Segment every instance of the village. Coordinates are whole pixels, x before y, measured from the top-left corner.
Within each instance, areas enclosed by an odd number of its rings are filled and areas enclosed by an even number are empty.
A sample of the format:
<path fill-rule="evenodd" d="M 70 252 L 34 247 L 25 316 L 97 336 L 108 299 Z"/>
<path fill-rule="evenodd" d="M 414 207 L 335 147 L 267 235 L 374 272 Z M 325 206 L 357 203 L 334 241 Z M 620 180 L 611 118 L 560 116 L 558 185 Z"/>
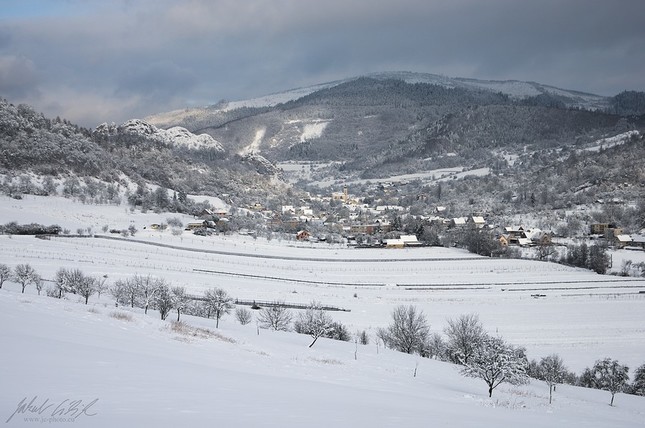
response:
<path fill-rule="evenodd" d="M 489 222 L 484 213 L 471 213 L 465 216 L 453 217 L 448 215 L 449 208 L 439 205 L 433 207 L 430 214 L 411 213 L 411 208 L 400 205 L 380 205 L 381 200 L 372 201 L 349 193 L 348 187 L 344 186 L 342 191 L 324 195 L 311 195 L 300 205 L 282 205 L 275 209 L 269 209 L 260 203 L 255 203 L 244 209 L 204 209 L 195 215 L 195 220 L 185 225 L 185 230 L 200 234 L 235 232 L 251 236 L 258 232 L 251 227 L 233 227 L 236 217 L 260 219 L 268 230 L 280 233 L 298 241 L 347 243 L 349 247 L 372 248 L 408 248 L 438 245 L 437 234 L 452 237 L 454 242 L 442 242 L 443 246 L 457 246 L 459 240 L 453 237 L 473 232 L 485 233 L 495 241 L 501 249 L 512 247 L 526 248 L 535 247 L 544 248 L 557 245 L 566 245 L 570 240 L 550 230 L 543 230 L 528 224 L 503 224 L 499 222 Z M 584 234 L 575 238 L 601 243 L 611 248 L 645 251 L 645 233 L 627 234 L 618 225 L 610 223 L 589 223 Z M 151 228 L 159 228 L 158 223 Z"/>

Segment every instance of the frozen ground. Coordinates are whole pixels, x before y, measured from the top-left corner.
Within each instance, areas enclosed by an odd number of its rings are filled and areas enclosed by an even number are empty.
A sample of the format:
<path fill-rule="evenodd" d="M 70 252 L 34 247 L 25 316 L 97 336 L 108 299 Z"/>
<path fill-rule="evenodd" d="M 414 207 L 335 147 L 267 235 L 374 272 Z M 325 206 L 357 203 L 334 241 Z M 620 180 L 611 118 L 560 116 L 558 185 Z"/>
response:
<path fill-rule="evenodd" d="M 255 325 L 239 326 L 229 317 L 224 319 L 216 332 L 212 321 L 185 317 L 189 325 L 205 327 L 213 332 L 195 336 L 172 331 L 170 322 L 158 320 L 156 312 L 145 315 L 98 300 L 87 306 L 73 301 L 19 294 L 15 289 L 0 289 L 0 340 L 3 344 L 0 397 L 0 413 L 7 426 L 32 426 L 49 422 L 64 426 L 75 416 L 74 426 L 93 427 L 135 426 L 175 427 L 179 426 L 280 427 L 345 427 L 368 426 L 389 427 L 454 426 L 592 427 L 642 427 L 645 420 L 645 398 L 618 394 L 613 408 L 608 405 L 610 393 L 559 385 L 552 405 L 548 405 L 548 389 L 541 381 L 520 387 L 501 385 L 489 400 L 484 382 L 461 377 L 456 366 L 378 348 L 322 339 L 312 348 L 308 348 L 309 336 L 256 330 Z M 129 314 L 129 319 L 116 319 L 114 314 Z M 23 404 L 34 401 L 30 412 Z"/>
<path fill-rule="evenodd" d="M 200 339 L 173 334 L 154 311 L 145 316 L 136 312 L 129 323 L 109 316 L 116 310 L 107 296 L 89 298 L 93 312 L 75 302 L 36 296 L 33 288 L 21 296 L 18 284 L 7 283 L 0 292 L 0 342 L 7 351 L 0 358 L 0 415 L 8 419 L 24 396 L 57 401 L 98 399 L 95 417 L 76 420 L 80 426 L 197 426 L 216 422 L 228 426 L 428 426 L 469 426 L 483 424 L 540 426 L 631 427 L 645 425 L 645 399 L 619 394 L 616 408 L 608 407 L 609 393 L 559 386 L 554 406 L 547 405 L 548 389 L 539 383 L 520 388 L 502 386 L 490 401 L 482 381 L 463 379 L 451 365 L 376 349 L 375 345 L 359 347 L 358 360 L 354 360 L 355 345 L 324 340 L 307 350 L 308 336 L 262 332 L 257 336 L 255 326 L 238 326 L 231 315 L 223 320 L 219 333 L 234 340 Z M 599 275 L 554 264 L 519 260 L 491 260 L 456 250 L 433 248 L 398 250 L 360 250 L 245 237 L 213 237 L 179 236 L 141 228 L 148 222 L 159 222 L 158 215 L 131 213 L 122 207 L 85 206 L 57 199 L 33 209 L 37 199 L 16 202 L 3 197 L 0 221 L 58 223 L 73 230 L 90 225 L 123 228 L 133 220 L 140 231 L 135 238 L 55 238 L 48 240 L 16 236 L 0 236 L 0 264 L 30 263 L 45 279 L 51 279 L 58 267 L 79 268 L 88 274 L 108 276 L 109 283 L 136 273 L 158 275 L 197 294 L 211 287 L 225 288 L 234 298 L 308 303 L 313 300 L 351 310 L 330 314 L 353 330 L 366 329 L 370 334 L 389 323 L 391 309 L 401 304 L 413 304 L 425 311 L 433 332 L 442 332 L 448 318 L 475 311 L 487 329 L 526 349 L 530 359 L 557 352 L 576 373 L 607 355 L 635 368 L 645 362 L 645 297 L 643 280 Z M 191 323 L 214 328 L 212 320 L 192 319 Z M 419 362 L 419 376 L 413 379 L 412 372 Z M 7 426 L 23 423 L 21 415 Z"/>

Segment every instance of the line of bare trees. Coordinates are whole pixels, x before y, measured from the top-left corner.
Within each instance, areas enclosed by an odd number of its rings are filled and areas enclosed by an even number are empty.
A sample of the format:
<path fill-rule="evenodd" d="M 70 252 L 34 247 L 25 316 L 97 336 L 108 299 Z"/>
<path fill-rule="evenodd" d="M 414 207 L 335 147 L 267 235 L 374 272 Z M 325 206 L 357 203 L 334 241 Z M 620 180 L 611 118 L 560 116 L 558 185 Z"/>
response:
<path fill-rule="evenodd" d="M 392 313 L 392 323 L 386 328 L 379 328 L 376 333 L 377 339 L 381 341 L 388 347 L 398 351 L 451 362 L 462 366 L 461 372 L 464 376 L 482 379 L 487 385 L 490 398 L 496 387 L 503 383 L 508 383 L 516 385 L 527 383 L 531 377 L 543 381 L 549 386 L 549 404 L 558 384 L 564 383 L 609 391 L 611 395 L 610 405 L 613 405 L 615 393 L 622 392 L 645 396 L 645 363 L 635 371 L 633 383 L 629 384 L 628 367 L 610 358 L 598 360 L 592 368 L 585 369 L 581 376 L 577 376 L 568 370 L 560 356 L 555 354 L 544 357 L 539 361 L 528 361 L 525 349 L 508 343 L 502 338 L 488 334 L 476 314 L 465 314 L 453 319 L 448 319 L 444 331 L 445 339 L 438 333 L 430 334 L 430 328 L 424 313 L 412 305 L 396 307 Z"/>
<path fill-rule="evenodd" d="M 86 275 L 78 269 L 74 269 L 70 270 L 62 268 L 57 271 L 53 281 L 54 285 L 49 287 L 45 290 L 47 295 L 51 297 L 62 298 L 66 293 L 70 293 L 82 296 L 87 304 L 90 297 L 95 294 L 99 295 L 107 290 L 106 277 L 97 277 Z M 32 266 L 28 264 L 18 264 L 12 269 L 4 264 L 0 264 L 0 287 L 1 289 L 5 281 L 13 281 L 21 286 L 21 291 L 23 294 L 28 286 L 34 285 L 40 295 L 44 287 L 44 281 Z"/>

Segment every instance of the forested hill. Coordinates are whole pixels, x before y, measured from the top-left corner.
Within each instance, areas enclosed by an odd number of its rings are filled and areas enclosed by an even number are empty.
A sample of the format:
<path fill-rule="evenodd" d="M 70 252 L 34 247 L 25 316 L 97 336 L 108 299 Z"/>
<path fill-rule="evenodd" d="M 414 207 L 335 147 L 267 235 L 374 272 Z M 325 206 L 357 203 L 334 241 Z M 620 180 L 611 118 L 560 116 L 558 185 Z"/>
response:
<path fill-rule="evenodd" d="M 408 73 L 382 73 L 325 85 L 302 96 L 270 106 L 247 102 L 255 108 L 231 109 L 226 105 L 187 112 L 154 116 L 149 119 L 163 128 L 181 124 L 194 131 L 207 133 L 233 152 L 244 153 L 251 151 L 261 154 L 273 162 L 293 161 L 320 162 L 336 161 L 342 163 L 342 175 L 360 178 L 384 177 L 410 170 L 419 170 L 419 161 L 426 160 L 420 168 L 428 170 L 455 165 L 471 168 L 483 161 L 498 162 L 500 151 L 514 156 L 529 151 L 584 144 L 633 129 L 642 130 L 645 123 L 645 94 L 637 92 L 624 92 L 614 97 L 605 97 L 554 88 L 529 82 L 493 82 L 443 78 L 439 76 Z M 453 157 L 446 166 L 446 155 Z"/>
<path fill-rule="evenodd" d="M 137 120 L 131 120 L 119 126 L 103 124 L 93 131 L 79 127 L 65 120 L 47 118 L 25 105 L 14 105 L 0 99 L 0 173 L 9 176 L 25 173 L 59 178 L 70 176 L 95 178 L 105 183 L 116 183 L 124 185 L 128 182 L 152 184 L 185 193 L 198 193 L 216 195 L 231 193 L 239 195 L 250 194 L 275 194 L 284 190 L 277 177 L 278 171 L 258 155 L 243 157 L 227 152 L 219 143 L 208 136 L 195 135 L 180 127 L 166 131 Z"/>

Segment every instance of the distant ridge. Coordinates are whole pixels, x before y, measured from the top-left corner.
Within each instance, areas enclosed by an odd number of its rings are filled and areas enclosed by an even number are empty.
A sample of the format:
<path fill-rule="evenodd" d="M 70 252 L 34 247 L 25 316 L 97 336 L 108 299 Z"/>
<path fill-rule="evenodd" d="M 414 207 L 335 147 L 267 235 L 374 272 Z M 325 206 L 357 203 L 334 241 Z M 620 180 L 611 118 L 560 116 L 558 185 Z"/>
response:
<path fill-rule="evenodd" d="M 459 88 L 473 90 L 481 90 L 504 94 L 513 99 L 522 99 L 544 95 L 556 96 L 568 107 L 574 107 L 592 110 L 602 110 L 610 107 L 610 98 L 594 94 L 571 90 L 563 89 L 539 83 L 515 80 L 486 80 L 470 78 L 450 77 L 435 74 L 404 71 L 394 71 L 392 72 L 379 72 L 303 87 L 283 91 L 245 100 L 231 101 L 222 101 L 214 105 L 163 112 L 146 117 L 145 121 L 156 126 L 167 127 L 176 124 L 199 120 L 202 116 L 226 113 L 243 108 L 267 108 L 298 99 L 324 89 L 330 88 L 365 77 L 380 80 L 399 80 L 410 84 L 421 83 L 441 86 L 447 88 Z"/>

